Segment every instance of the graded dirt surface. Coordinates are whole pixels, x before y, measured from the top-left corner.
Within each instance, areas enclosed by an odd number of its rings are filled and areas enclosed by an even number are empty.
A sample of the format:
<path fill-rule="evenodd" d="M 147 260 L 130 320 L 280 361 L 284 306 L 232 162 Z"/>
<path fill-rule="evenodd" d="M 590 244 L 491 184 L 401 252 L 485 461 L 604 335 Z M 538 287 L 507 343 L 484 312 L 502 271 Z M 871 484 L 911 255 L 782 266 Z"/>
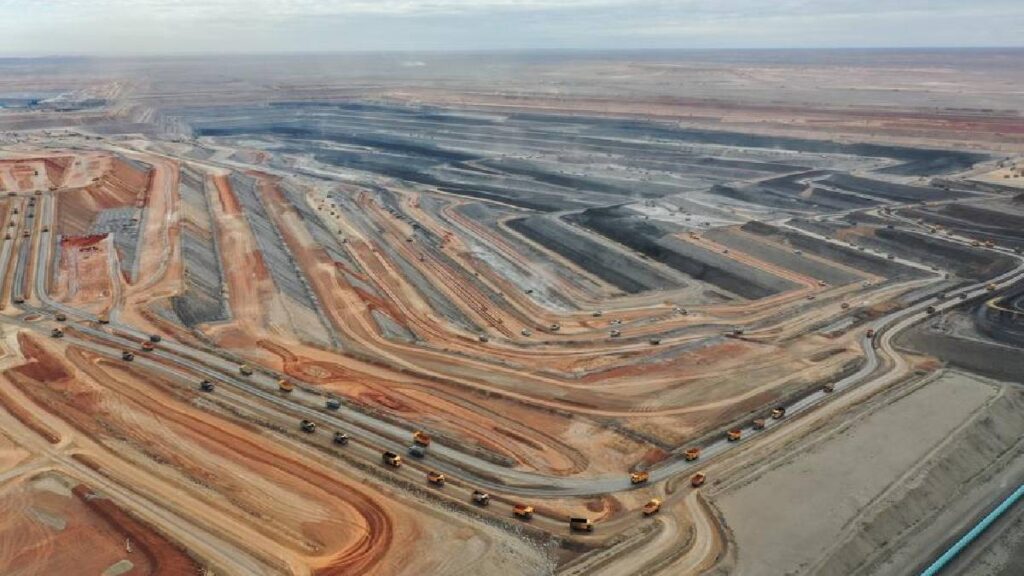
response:
<path fill-rule="evenodd" d="M 1019 349 L 1024 211 L 1016 189 L 993 182 L 1019 165 L 1024 146 L 1010 83 L 1020 70 L 984 68 L 976 52 L 947 55 L 883 51 L 864 61 L 801 55 L 677 55 L 523 58 L 494 55 L 486 64 L 450 55 L 415 73 L 385 68 L 371 55 L 261 61 L 245 58 L 54 64 L 75 74 L 0 75 L 0 90 L 31 94 L 69 83 L 59 109 L 43 101 L 0 110 L 0 330 L 0 499 L 18 513 L 0 527 L 0 573 L 61 570 L 65 555 L 40 559 L 62 540 L 60 522 L 117 526 L 80 550 L 90 571 L 109 574 L 207 571 L 214 574 L 547 574 L 848 573 L 921 564 L 983 509 L 1011 476 L 1019 392 L 950 368 L 1012 372 Z M 38 478 L 59 479 L 75 496 L 31 516 Z M 927 543 L 911 533 L 925 522 L 935 532 Z M 640 511 L 654 497 L 663 501 L 654 518 Z M 965 93 L 927 84 L 938 75 Z M 873 90 L 847 91 L 856 77 Z M 960 490 L 962 504 L 942 505 Z"/>
<path fill-rule="evenodd" d="M 737 544 L 738 556 L 735 574 L 792 573 L 811 573 L 818 560 L 828 552 L 851 526 L 859 523 L 858 514 L 864 508 L 883 499 L 887 490 L 987 404 L 998 392 L 994 386 L 957 373 L 948 373 L 873 412 L 860 416 L 832 432 L 822 431 L 822 436 L 760 476 L 744 481 L 742 486 L 728 491 L 717 500 Z"/>

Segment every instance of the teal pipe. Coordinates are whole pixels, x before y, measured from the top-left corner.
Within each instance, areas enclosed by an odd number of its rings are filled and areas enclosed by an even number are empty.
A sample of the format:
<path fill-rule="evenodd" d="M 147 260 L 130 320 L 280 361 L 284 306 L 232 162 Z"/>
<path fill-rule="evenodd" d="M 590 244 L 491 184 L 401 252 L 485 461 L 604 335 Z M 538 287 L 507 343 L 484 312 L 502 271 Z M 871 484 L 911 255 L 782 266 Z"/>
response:
<path fill-rule="evenodd" d="M 922 572 L 920 576 L 935 576 L 960 553 L 988 528 L 1003 514 L 1013 506 L 1024 494 L 1024 484 L 1022 484 L 1009 496 L 1005 499 L 1001 503 L 955 543 L 926 569 Z"/>

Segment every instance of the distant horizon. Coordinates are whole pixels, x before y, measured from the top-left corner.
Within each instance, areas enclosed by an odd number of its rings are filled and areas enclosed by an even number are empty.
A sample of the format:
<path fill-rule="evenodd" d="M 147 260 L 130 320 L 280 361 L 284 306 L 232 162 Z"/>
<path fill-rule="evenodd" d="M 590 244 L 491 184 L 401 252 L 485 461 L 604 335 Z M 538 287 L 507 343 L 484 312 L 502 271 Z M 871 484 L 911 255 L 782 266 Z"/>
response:
<path fill-rule="evenodd" d="M 364 49 L 338 50 L 292 50 L 244 52 L 236 51 L 207 51 L 147 53 L 132 55 L 109 52 L 14 54 L 0 53 L 0 60 L 94 59 L 131 59 L 195 57 L 313 56 L 340 56 L 403 55 L 413 54 L 432 55 L 479 55 L 498 54 L 502 55 L 533 54 L 579 54 L 682 53 L 769 53 L 798 52 L 802 53 L 825 52 L 931 52 L 954 51 L 1024 51 L 1024 44 L 1016 45 L 982 45 L 960 46 L 947 45 L 897 46 L 845 46 L 823 47 L 709 47 L 591 48 L 560 47 L 554 48 L 478 48 L 456 49 Z"/>

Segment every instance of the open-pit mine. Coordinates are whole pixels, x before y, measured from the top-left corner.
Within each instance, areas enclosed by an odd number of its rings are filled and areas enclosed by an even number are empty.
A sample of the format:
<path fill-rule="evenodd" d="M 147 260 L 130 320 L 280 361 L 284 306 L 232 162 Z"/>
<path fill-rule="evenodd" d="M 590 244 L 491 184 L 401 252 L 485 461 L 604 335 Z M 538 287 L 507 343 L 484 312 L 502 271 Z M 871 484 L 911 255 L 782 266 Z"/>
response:
<path fill-rule="evenodd" d="M 1024 482 L 1024 111 L 1019 50 L 991 69 L 976 65 L 985 55 L 880 53 L 839 63 L 786 53 L 743 61 L 741 56 L 438 56 L 413 67 L 387 56 L 0 62 L 0 573 L 5 575 L 122 574 L 470 575 L 905 574 L 923 571 Z M 944 573 L 1010 575 L 1024 570 L 1024 511 L 1017 504 L 947 564 Z"/>

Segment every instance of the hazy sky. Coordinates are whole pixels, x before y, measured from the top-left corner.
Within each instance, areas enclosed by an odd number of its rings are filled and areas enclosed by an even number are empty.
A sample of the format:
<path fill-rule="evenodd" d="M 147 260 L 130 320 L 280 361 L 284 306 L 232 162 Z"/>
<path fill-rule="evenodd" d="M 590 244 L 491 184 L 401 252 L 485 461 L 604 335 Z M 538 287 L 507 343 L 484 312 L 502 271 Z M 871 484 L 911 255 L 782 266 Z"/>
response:
<path fill-rule="evenodd" d="M 447 50 L 563 48 L 683 48 L 989 46 L 1024 46 L 1024 0 L 0 0 L 0 56 L 52 54 L 117 54 L 340 51 L 363 50 Z"/>

